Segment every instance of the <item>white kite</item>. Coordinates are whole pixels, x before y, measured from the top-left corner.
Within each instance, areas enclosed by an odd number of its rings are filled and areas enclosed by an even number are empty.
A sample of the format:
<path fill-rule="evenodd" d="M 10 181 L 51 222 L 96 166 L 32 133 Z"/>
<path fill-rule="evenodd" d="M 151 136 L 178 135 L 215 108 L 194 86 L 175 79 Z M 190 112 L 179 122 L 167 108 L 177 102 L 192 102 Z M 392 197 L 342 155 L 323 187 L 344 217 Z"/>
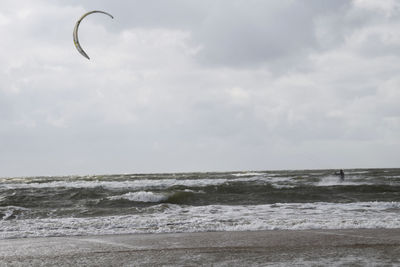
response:
<path fill-rule="evenodd" d="M 85 17 L 91 14 L 96 13 L 102 13 L 106 15 L 107 15 L 113 19 L 113 16 L 107 12 L 94 10 L 86 13 L 76 22 L 73 33 L 73 38 L 75 46 L 79 52 L 81 54 L 88 59 L 90 59 L 89 57 L 80 45 L 78 37 L 78 29 L 81 22 Z"/>

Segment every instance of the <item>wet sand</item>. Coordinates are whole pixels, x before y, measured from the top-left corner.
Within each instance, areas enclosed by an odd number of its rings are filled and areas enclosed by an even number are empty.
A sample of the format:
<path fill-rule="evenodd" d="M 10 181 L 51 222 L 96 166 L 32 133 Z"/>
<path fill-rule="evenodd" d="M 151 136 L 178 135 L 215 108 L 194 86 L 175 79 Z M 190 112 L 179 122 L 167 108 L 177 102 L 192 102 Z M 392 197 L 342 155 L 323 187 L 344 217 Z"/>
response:
<path fill-rule="evenodd" d="M 196 266 L 201 265 L 212 266 L 283 266 L 290 265 L 319 266 L 323 265 L 338 266 L 346 265 L 365 266 L 383 265 L 388 266 L 400 265 L 400 229 L 352 229 L 348 230 L 318 230 L 278 231 L 228 232 L 186 233 L 164 234 L 143 234 L 121 235 L 65 237 L 33 238 L 0 240 L 0 266 L 7 266 L 142 266 Z"/>

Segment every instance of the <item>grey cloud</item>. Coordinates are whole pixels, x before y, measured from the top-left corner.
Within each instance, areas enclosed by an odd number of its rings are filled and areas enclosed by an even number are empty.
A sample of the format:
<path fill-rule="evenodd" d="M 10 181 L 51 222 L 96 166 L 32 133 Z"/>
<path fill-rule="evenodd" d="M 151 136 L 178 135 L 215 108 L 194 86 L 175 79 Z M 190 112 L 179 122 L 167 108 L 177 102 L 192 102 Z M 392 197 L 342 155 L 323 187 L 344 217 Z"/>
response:
<path fill-rule="evenodd" d="M 398 53 L 396 37 L 387 41 L 385 33 L 398 31 L 396 16 L 386 17 L 372 10 L 359 10 L 349 1 L 152 1 L 95 1 L 60 0 L 51 2 L 39 0 L 29 18 L 0 26 L 4 38 L 0 42 L 4 49 L 0 54 L 0 166 L 4 175 L 177 171 L 325 167 L 324 162 L 329 160 L 342 167 L 352 167 L 356 164 L 387 166 L 397 162 L 399 137 Z M 72 41 L 72 29 L 76 20 L 85 10 L 102 9 L 113 14 L 116 20 L 109 22 L 95 15 L 85 24 L 88 41 L 83 43 L 93 60 L 87 61 L 75 51 Z M 322 164 L 304 159 L 304 154 L 321 158 Z M 371 148 L 381 152 L 376 155 L 367 155 Z M 30 0 L 24 3 L 29 9 Z"/>
<path fill-rule="evenodd" d="M 211 64 L 233 66 L 248 66 L 261 64 L 289 58 L 294 55 L 308 54 L 309 50 L 315 49 L 318 45 L 314 36 L 314 19 L 319 15 L 323 14 L 323 9 L 313 7 L 313 2 L 306 3 L 299 1 L 294 2 L 290 1 L 269 2 L 251 1 L 237 1 L 232 5 L 226 6 L 222 4 L 209 14 L 204 25 L 195 36 L 198 42 L 203 44 L 204 47 L 199 56 L 201 60 Z"/>
<path fill-rule="evenodd" d="M 89 0 L 71 0 L 73 1 L 58 0 L 59 3 L 70 5 L 80 6 L 85 10 L 104 10 L 113 14 L 118 22 L 114 24 L 116 28 L 123 29 L 127 27 L 168 28 L 189 29 L 194 26 L 197 26 L 204 18 L 208 9 L 215 1 L 210 0 L 200 1 L 170 0 L 165 1 L 155 0 L 142 1 L 138 0 L 127 1 L 121 0 L 116 0 L 112 2 L 105 0 L 96 1 L 95 6 L 93 1 Z"/>
<path fill-rule="evenodd" d="M 251 66 L 257 66 L 281 60 L 291 64 L 290 57 L 297 57 L 297 61 L 305 60 L 307 54 L 319 46 L 318 41 L 315 37 L 315 21 L 321 16 L 328 16 L 344 9 L 349 6 L 349 1 L 261 1 L 257 0 L 245 1 L 241 0 L 229 1 L 188 1 L 176 0 L 162 1 L 153 0 L 149 1 L 98 1 L 95 8 L 92 1 L 71 1 L 77 5 L 81 5 L 86 9 L 105 9 L 115 14 L 117 21 L 112 27 L 122 28 L 127 27 L 171 28 L 191 32 L 193 45 L 202 47 L 197 57 L 200 63 L 209 65 L 242 67 Z"/>

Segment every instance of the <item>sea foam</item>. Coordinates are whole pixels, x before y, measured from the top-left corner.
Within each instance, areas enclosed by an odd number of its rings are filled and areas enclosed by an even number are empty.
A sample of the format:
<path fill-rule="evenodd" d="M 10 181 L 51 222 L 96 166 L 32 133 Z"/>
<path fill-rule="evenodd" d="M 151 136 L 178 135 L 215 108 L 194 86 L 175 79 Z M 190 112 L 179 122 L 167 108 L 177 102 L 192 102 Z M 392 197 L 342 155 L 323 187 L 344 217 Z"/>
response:
<path fill-rule="evenodd" d="M 279 203 L 267 205 L 251 205 L 239 206 L 219 205 L 197 206 L 183 206 L 171 204 L 160 204 L 156 206 L 144 208 L 153 211 L 132 215 L 80 218 L 52 218 L 17 220 L 0 220 L 0 238 L 41 237 L 47 236 L 90 235 L 144 233 L 193 232 L 216 231 L 240 231 L 273 230 L 277 229 L 284 230 L 372 228 L 400 228 L 400 202 L 359 202 L 345 204 L 331 203 Z M 149 199 L 152 194 L 143 194 Z"/>
<path fill-rule="evenodd" d="M 140 202 L 153 202 L 157 203 L 165 200 L 169 197 L 163 194 L 158 194 L 151 192 L 141 191 L 139 192 L 131 192 L 121 195 L 114 196 L 108 197 L 108 199 L 113 200 L 125 199 L 126 200 Z"/>

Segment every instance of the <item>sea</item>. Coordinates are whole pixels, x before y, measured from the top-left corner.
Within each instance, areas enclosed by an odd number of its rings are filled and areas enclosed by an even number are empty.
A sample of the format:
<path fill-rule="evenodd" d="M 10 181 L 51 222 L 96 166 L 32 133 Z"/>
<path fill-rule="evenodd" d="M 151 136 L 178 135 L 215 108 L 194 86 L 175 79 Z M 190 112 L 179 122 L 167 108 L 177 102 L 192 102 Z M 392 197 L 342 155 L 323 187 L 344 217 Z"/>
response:
<path fill-rule="evenodd" d="M 222 172 L 140 174 L 27 177 L 0 177 L 0 239 L 35 237 L 154 233 L 278 230 L 374 228 L 400 228 L 400 168 L 394 169 L 346 169 L 344 181 L 335 173 L 339 170 L 297 170 Z"/>

